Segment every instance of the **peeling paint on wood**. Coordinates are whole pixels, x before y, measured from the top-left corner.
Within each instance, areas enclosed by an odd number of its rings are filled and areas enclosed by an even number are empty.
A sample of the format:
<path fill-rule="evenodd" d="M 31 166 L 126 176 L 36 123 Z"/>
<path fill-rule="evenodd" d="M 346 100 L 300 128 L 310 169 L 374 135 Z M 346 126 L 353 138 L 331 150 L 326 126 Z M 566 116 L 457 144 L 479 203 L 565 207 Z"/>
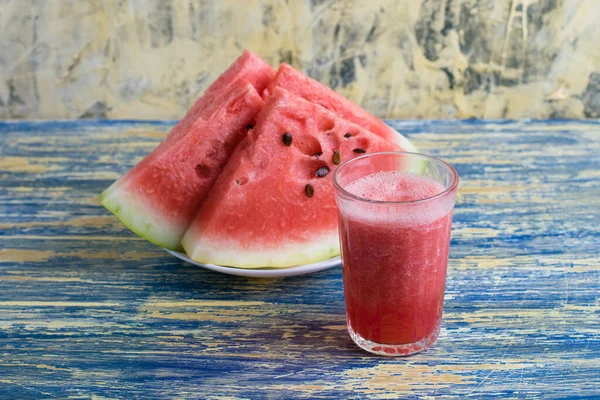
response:
<path fill-rule="evenodd" d="M 453 121 L 390 121 L 423 151 L 445 158 L 456 166 L 461 178 L 453 232 L 443 326 L 439 340 L 426 352 L 403 360 L 374 357 L 356 348 L 346 332 L 340 268 L 306 276 L 281 279 L 254 279 L 217 274 L 188 265 L 132 234 L 98 204 L 97 194 L 151 150 L 172 126 L 171 122 L 84 121 L 0 123 L 0 317 L 0 398 L 217 398 L 270 398 L 293 397 L 320 398 L 433 398 L 473 396 L 479 398 L 562 398 L 575 395 L 598 398 L 600 388 L 600 121 Z"/>

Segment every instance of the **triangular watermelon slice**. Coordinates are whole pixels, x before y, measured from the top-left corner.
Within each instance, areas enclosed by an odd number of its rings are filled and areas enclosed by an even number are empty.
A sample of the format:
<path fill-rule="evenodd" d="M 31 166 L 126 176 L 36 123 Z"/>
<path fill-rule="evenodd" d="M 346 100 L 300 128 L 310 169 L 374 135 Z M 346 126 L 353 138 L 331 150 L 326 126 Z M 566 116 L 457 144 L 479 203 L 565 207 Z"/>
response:
<path fill-rule="evenodd" d="M 328 87 L 298 71 L 288 64 L 282 63 L 279 68 L 275 77 L 263 92 L 263 97 L 268 98 L 274 91 L 276 87 L 282 88 L 313 103 L 320 105 L 343 118 L 360 126 L 384 138 L 397 144 L 402 150 L 410 152 L 418 152 L 417 148 L 402 135 L 379 119 L 351 101 L 340 95 Z"/>
<path fill-rule="evenodd" d="M 339 254 L 336 207 L 333 194 L 332 174 L 340 162 L 366 153 L 402 150 L 399 146 L 338 116 L 322 107 L 305 100 L 280 88 L 275 88 L 257 118 L 257 124 L 235 151 L 207 197 L 182 240 L 182 244 L 190 258 L 199 262 L 247 268 L 270 267 L 285 267 L 318 261 Z"/>
<path fill-rule="evenodd" d="M 131 230 L 155 244 L 173 250 L 180 249 L 180 240 L 203 200 L 235 148 L 246 135 L 247 125 L 253 123 L 264 102 L 252 84 L 248 83 L 244 85 L 233 85 L 219 96 L 215 96 L 210 107 L 212 111 L 206 120 L 199 118 L 190 126 L 185 134 L 166 140 L 130 171 L 101 194 L 101 203 L 113 213 Z"/>
<path fill-rule="evenodd" d="M 148 156 L 135 166 L 133 170 L 129 172 L 127 177 L 118 180 L 102 195 L 106 196 L 115 191 L 124 183 L 132 179 L 134 175 L 143 170 L 156 157 L 185 135 L 195 123 L 201 123 L 197 120 L 208 120 L 221 105 L 221 98 L 231 87 L 243 87 L 248 83 L 252 84 L 258 93 L 262 92 L 275 75 L 275 70 L 257 55 L 249 50 L 244 50 L 242 54 L 217 78 L 187 112 L 185 116 L 174 126 L 165 140 Z"/>
<path fill-rule="evenodd" d="M 248 50 L 244 50 L 242 54 L 206 89 L 202 97 L 199 98 L 187 112 L 183 119 L 172 129 L 168 136 L 170 138 L 177 138 L 187 132 L 192 124 L 199 118 L 205 119 L 209 117 L 214 109 L 214 105 L 217 99 L 229 88 L 233 85 L 243 85 L 250 82 L 260 94 L 273 78 L 276 71 L 256 54 Z"/>

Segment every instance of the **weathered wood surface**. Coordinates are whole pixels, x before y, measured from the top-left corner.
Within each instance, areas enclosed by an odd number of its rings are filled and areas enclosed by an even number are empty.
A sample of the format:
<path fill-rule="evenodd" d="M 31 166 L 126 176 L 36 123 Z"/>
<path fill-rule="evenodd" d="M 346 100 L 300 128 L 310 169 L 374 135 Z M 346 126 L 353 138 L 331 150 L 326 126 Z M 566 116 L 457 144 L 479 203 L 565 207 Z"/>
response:
<path fill-rule="evenodd" d="M 393 123 L 425 152 L 441 156 L 454 164 L 462 178 L 455 216 L 443 328 L 438 342 L 429 351 L 403 360 L 371 356 L 355 347 L 346 333 L 340 268 L 302 277 L 269 280 L 240 278 L 218 274 L 187 265 L 129 232 L 98 204 L 98 193 L 154 147 L 172 123 L 96 122 L 0 123 L 0 398 L 88 397 L 117 398 L 181 397 L 186 398 L 375 397 L 426 396 L 535 397 L 600 396 L 600 122 L 408 122 Z"/>

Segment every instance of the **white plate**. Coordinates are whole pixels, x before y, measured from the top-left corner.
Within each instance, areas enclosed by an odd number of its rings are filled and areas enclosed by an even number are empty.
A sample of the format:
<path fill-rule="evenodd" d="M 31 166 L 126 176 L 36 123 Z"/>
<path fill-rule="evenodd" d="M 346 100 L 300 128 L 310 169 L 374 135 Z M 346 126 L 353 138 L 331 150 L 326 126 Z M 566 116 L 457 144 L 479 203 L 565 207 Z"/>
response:
<path fill-rule="evenodd" d="M 317 272 L 341 265 L 341 261 L 339 256 L 315 263 L 296 266 L 287 268 L 277 269 L 272 268 L 268 269 L 246 269 L 200 263 L 190 259 L 186 254 L 180 252 L 164 249 L 164 250 L 178 258 L 194 265 L 214 271 L 232 275 L 248 277 L 273 278 L 302 275 Z"/>

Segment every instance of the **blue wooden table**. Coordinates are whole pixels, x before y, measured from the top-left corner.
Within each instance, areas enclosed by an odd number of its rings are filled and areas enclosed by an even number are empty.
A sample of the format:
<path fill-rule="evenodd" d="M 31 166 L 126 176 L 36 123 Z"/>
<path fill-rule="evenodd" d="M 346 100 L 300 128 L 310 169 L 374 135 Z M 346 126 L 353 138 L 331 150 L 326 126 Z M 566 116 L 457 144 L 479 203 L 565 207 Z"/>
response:
<path fill-rule="evenodd" d="M 455 214 L 443 326 L 438 342 L 424 353 L 403 359 L 372 356 L 355 347 L 346 332 L 340 267 L 312 275 L 281 279 L 253 279 L 216 274 L 184 263 L 128 231 L 98 203 L 98 194 L 155 146 L 173 124 L 169 122 L 0 122 L 0 398 L 182 398 L 381 397 L 472 396 L 486 398 L 600 396 L 600 122 L 473 121 L 463 122 L 421 121 L 391 122 L 424 152 L 440 156 L 454 164 L 462 179 Z"/>

